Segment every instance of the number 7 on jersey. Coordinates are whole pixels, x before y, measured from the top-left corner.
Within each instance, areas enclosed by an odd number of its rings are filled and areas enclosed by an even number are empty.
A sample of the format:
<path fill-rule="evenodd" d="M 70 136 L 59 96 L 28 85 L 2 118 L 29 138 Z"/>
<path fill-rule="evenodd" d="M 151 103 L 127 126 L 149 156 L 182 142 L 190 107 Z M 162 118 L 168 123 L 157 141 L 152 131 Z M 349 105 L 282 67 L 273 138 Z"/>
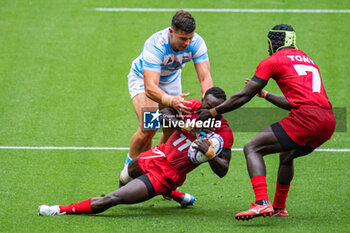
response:
<path fill-rule="evenodd" d="M 313 66 L 307 65 L 294 65 L 294 68 L 298 74 L 299 75 L 307 75 L 307 72 L 312 72 L 312 86 L 313 92 L 317 92 L 320 93 L 321 89 L 321 80 L 319 72 L 317 68 Z"/>

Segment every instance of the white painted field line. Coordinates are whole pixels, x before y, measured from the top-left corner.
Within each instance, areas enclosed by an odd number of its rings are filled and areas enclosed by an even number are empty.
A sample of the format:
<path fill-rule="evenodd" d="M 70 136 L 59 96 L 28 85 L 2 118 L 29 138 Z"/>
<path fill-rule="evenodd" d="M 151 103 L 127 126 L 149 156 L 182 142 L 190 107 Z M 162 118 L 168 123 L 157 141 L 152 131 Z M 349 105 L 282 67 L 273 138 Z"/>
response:
<path fill-rule="evenodd" d="M 127 147 L 57 147 L 49 146 L 39 147 L 21 146 L 0 146 L 0 149 L 4 149 L 25 150 L 129 150 L 129 148 Z"/>
<path fill-rule="evenodd" d="M 17 150 L 117 150 L 126 151 L 130 149 L 127 147 L 56 147 L 48 146 L 40 147 L 20 146 L 0 146 L 0 149 Z M 341 149 L 329 148 L 327 149 L 317 149 L 314 151 L 329 152 L 350 152 L 350 149 Z M 232 151 L 243 151 L 243 148 L 232 148 Z"/>
<path fill-rule="evenodd" d="M 182 10 L 193 12 L 221 12 L 242 13 L 350 13 L 350 9 L 227 9 L 211 8 L 213 9 L 207 8 L 187 8 Z M 94 10 L 98 11 L 107 12 L 174 12 L 178 10 L 180 10 L 176 8 L 97 8 Z"/>

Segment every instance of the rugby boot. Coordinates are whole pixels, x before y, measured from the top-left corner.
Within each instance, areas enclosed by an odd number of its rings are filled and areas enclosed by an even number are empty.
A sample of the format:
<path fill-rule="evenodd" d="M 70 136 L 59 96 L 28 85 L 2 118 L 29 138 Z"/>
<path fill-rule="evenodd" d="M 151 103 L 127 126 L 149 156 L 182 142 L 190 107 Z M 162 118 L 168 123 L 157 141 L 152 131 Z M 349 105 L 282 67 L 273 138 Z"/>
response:
<path fill-rule="evenodd" d="M 266 217 L 267 216 L 272 216 L 272 215 L 274 212 L 274 210 L 270 202 L 269 203 L 262 205 L 251 203 L 251 208 L 245 211 L 239 213 L 235 215 L 235 218 L 238 220 L 248 220 L 252 219 L 256 217 L 262 216 Z"/>
<path fill-rule="evenodd" d="M 287 217 L 289 216 L 287 211 L 286 208 L 282 208 L 278 209 L 274 208 L 274 212 L 273 216 L 280 217 Z"/>

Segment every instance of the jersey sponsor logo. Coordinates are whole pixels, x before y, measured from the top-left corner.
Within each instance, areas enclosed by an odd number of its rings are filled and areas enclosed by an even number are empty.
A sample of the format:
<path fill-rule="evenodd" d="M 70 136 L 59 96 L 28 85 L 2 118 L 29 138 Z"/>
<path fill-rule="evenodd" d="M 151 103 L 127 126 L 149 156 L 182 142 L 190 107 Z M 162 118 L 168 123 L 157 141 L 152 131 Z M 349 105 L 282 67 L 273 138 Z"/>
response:
<path fill-rule="evenodd" d="M 170 56 L 169 59 L 167 62 L 167 64 L 169 64 L 174 61 L 172 59 Z"/>
<path fill-rule="evenodd" d="M 179 55 L 172 54 L 168 54 L 164 56 L 163 61 L 163 65 L 168 66 L 169 64 L 174 65 L 171 63 L 176 63 L 177 68 L 178 67 L 183 65 L 188 62 L 192 59 L 191 52 L 184 52 L 186 53 L 178 54 Z"/>
<path fill-rule="evenodd" d="M 166 71 L 173 73 L 180 69 L 184 67 L 185 64 L 180 64 L 180 63 L 176 61 L 172 61 L 174 62 L 165 65 L 161 65 L 161 76 L 163 72 Z"/>
<path fill-rule="evenodd" d="M 184 55 L 183 58 L 182 62 L 185 63 L 189 62 L 191 59 L 191 57 L 186 55 Z"/>
<path fill-rule="evenodd" d="M 176 56 L 176 57 L 180 64 L 183 64 L 190 61 L 191 59 L 191 53 L 189 52 L 188 52 L 181 54 Z"/>

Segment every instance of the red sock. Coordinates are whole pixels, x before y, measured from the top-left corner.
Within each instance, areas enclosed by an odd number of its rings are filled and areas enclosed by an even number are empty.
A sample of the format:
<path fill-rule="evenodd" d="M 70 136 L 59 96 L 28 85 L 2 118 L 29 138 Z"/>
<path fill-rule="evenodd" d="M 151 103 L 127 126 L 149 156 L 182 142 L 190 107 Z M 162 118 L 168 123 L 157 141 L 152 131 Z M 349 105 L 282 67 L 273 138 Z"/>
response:
<path fill-rule="evenodd" d="M 182 200 L 182 196 L 186 194 L 185 193 L 175 190 L 174 190 L 170 193 L 170 197 L 176 201 L 179 202 L 183 201 Z"/>
<path fill-rule="evenodd" d="M 62 212 L 66 212 L 68 214 L 80 214 L 84 213 L 87 214 L 91 214 L 93 213 L 91 209 L 91 198 L 86 200 L 85 200 L 81 202 L 73 203 L 69 205 L 65 206 L 59 206 L 61 214 Z"/>
<path fill-rule="evenodd" d="M 282 185 L 277 182 L 276 183 L 276 190 L 273 205 L 274 208 L 285 208 L 286 206 L 286 201 L 290 187 L 290 185 Z"/>
<path fill-rule="evenodd" d="M 262 200 L 269 200 L 267 190 L 266 176 L 259 175 L 261 176 L 256 176 L 252 178 L 251 177 L 251 182 L 254 190 L 255 196 L 255 202 Z"/>

